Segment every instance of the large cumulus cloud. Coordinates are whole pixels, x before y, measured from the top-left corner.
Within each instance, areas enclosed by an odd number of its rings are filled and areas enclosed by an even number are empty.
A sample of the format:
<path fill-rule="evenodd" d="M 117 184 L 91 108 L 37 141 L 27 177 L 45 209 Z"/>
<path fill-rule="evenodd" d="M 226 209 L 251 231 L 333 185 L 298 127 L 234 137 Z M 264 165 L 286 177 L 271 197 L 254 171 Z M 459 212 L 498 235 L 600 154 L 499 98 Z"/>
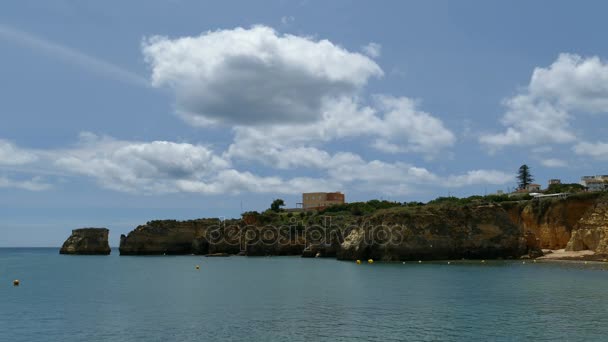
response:
<path fill-rule="evenodd" d="M 145 39 L 142 47 L 145 58 L 152 70 L 152 85 L 159 87 L 168 87 L 175 93 L 177 113 L 194 124 L 208 124 L 214 122 L 225 122 L 233 124 L 257 124 L 287 122 L 308 122 L 318 120 L 324 107 L 329 103 L 344 96 L 353 96 L 367 83 L 370 77 L 378 77 L 383 75 L 381 68 L 373 61 L 364 55 L 351 52 L 326 40 L 317 41 L 310 38 L 291 35 L 281 35 L 271 28 L 263 26 L 256 26 L 250 29 L 238 29 L 210 31 L 195 37 L 172 38 L 156 36 Z"/>

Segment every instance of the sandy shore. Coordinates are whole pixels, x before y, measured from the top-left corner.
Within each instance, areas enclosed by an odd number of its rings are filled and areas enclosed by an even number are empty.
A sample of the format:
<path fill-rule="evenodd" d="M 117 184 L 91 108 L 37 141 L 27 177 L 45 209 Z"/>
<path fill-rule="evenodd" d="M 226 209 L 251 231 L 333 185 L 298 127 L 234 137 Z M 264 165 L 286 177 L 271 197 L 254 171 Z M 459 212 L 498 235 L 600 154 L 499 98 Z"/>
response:
<path fill-rule="evenodd" d="M 590 250 L 576 251 L 565 251 L 565 249 L 560 249 L 558 250 L 543 250 L 545 255 L 536 259 L 539 260 L 549 260 L 547 261 L 556 260 L 569 260 L 573 261 L 577 260 L 586 261 L 607 261 L 608 256 L 596 254 L 595 252 Z"/>

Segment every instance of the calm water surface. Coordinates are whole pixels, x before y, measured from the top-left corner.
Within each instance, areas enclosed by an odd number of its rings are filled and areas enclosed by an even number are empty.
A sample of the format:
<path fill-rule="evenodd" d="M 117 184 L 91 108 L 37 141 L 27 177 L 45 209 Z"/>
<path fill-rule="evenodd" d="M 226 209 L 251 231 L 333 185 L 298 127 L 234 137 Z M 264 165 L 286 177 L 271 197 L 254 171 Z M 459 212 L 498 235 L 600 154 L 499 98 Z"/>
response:
<path fill-rule="evenodd" d="M 485 263 L 425 263 L 360 265 L 328 259 L 304 259 L 297 257 L 249 258 L 245 257 L 209 258 L 194 256 L 120 257 L 115 249 L 111 256 L 61 256 L 56 249 L 0 249 L 0 341 L 202 341 L 225 340 L 274 341 L 365 340 L 388 341 L 469 341 L 473 340 L 538 341 L 608 341 L 608 273 L 606 265 L 556 264 L 539 264 L 501 261 Z M 21 279 L 22 285 L 16 288 L 12 286 L 12 279 Z"/>

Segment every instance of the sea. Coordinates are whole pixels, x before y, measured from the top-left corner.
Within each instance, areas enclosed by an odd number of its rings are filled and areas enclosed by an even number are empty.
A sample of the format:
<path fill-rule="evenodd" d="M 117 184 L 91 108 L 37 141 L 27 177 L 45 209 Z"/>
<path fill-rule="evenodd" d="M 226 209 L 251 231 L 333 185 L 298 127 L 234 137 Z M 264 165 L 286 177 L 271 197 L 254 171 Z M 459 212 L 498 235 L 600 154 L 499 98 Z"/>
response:
<path fill-rule="evenodd" d="M 326 341 L 608 341 L 608 264 L 587 263 L 512 261 L 471 261 L 461 260 L 426 262 L 356 264 L 355 262 L 321 258 L 279 257 L 121 256 L 114 249 L 111 256 L 75 256 L 59 255 L 58 248 L 0 248 L 0 341 Z M 21 281 L 18 287 L 12 286 L 15 279 Z"/>

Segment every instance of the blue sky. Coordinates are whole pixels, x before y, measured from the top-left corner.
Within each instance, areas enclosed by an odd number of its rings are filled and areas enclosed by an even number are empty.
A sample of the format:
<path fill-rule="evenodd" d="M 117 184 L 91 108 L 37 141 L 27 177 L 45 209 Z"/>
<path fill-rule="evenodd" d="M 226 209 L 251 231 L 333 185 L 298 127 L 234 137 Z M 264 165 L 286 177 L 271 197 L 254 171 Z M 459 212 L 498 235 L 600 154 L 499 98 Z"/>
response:
<path fill-rule="evenodd" d="M 0 218 L 1 246 L 58 246 L 75 227 L 104 226 L 111 229 L 111 244 L 116 245 L 120 235 L 151 219 L 182 219 L 213 216 L 236 217 L 243 210 L 265 210 L 273 198 L 282 197 L 293 207 L 302 191 L 344 191 L 349 201 L 379 198 L 402 201 L 425 200 L 444 195 L 469 196 L 514 188 L 514 173 L 522 163 L 529 164 L 537 182 L 544 185 L 550 177 L 576 183 L 582 175 L 607 173 L 608 141 L 604 133 L 608 108 L 608 48 L 605 42 L 607 4 L 597 0 L 579 4 L 563 1 L 416 1 L 383 3 L 354 1 L 228 1 L 205 3 L 198 1 L 19 1 L 0 3 Z"/>

